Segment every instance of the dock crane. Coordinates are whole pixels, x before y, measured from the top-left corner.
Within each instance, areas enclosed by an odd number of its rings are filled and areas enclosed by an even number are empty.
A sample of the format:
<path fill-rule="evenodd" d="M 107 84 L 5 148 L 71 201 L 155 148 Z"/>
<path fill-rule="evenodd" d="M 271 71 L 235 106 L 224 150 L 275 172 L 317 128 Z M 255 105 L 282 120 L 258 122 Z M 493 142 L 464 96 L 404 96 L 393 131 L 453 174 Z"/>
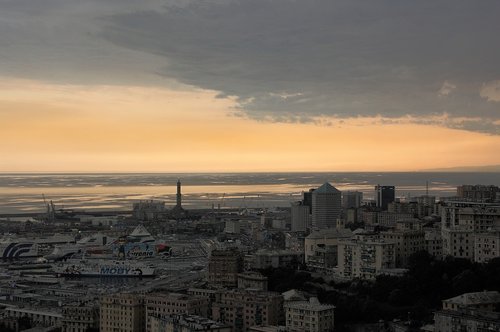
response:
<path fill-rule="evenodd" d="M 55 219 L 55 206 L 52 200 L 48 203 L 44 194 L 42 193 L 43 200 L 46 207 L 46 218 L 48 222 L 53 222 Z"/>
<path fill-rule="evenodd" d="M 220 214 L 221 207 L 225 206 L 224 205 L 224 201 L 226 193 L 223 193 L 220 203 L 218 205 L 218 211 Z"/>

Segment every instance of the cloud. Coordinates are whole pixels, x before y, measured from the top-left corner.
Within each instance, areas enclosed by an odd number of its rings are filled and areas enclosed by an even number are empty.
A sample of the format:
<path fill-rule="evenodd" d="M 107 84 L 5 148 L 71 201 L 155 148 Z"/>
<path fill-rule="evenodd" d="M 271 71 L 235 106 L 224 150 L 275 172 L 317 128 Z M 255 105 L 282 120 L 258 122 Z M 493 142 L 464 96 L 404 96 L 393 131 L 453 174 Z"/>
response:
<path fill-rule="evenodd" d="M 218 91 L 220 97 L 233 97 L 240 105 L 234 110 L 241 116 L 262 121 L 313 122 L 326 117 L 337 119 L 368 117 L 430 119 L 444 115 L 450 118 L 481 118 L 483 122 L 469 121 L 461 122 L 462 129 L 500 134 L 500 127 L 494 124 L 500 117 L 497 104 L 488 102 L 491 98 L 477 93 L 484 90 L 483 83 L 498 80 L 500 76 L 498 61 L 500 53 L 496 32 L 500 30 L 500 2 L 491 0 L 479 2 L 460 0 L 445 0 L 437 2 L 413 1 L 314 0 L 310 1 L 270 0 L 143 1 L 94 0 L 82 2 L 74 0 L 0 1 L 0 43 L 10 41 L 9 47 L 0 49 L 0 55 L 9 55 L 10 75 L 34 75 L 60 81 L 105 81 L 127 83 L 182 85 Z M 435 123 L 444 126 L 456 126 L 453 121 Z M 14 19 L 13 13 L 21 16 L 22 20 Z"/>
<path fill-rule="evenodd" d="M 483 84 L 480 91 L 480 96 L 488 100 L 489 101 L 500 102 L 500 80 L 495 80 L 497 81 L 493 81 Z"/>
<path fill-rule="evenodd" d="M 441 96 L 448 96 L 451 92 L 457 88 L 457 86 L 447 81 L 445 81 L 442 86 L 438 92 L 438 95 Z"/>
<path fill-rule="evenodd" d="M 0 0 L 0 76 L 15 78 L 33 79 L 66 84 L 101 84 L 134 85 L 138 83 L 146 85 L 172 83 L 166 78 L 157 76 L 156 71 L 167 63 L 164 58 L 143 52 L 117 46 L 99 37 L 103 27 L 100 17 L 108 15 L 117 15 L 139 10 L 143 8 L 137 1 L 127 0 L 105 0 L 101 1 L 93 0 L 80 1 L 74 0 L 40 0 L 36 1 L 26 0 Z M 146 0 L 140 2 L 152 10 L 161 10 L 160 0 Z"/>

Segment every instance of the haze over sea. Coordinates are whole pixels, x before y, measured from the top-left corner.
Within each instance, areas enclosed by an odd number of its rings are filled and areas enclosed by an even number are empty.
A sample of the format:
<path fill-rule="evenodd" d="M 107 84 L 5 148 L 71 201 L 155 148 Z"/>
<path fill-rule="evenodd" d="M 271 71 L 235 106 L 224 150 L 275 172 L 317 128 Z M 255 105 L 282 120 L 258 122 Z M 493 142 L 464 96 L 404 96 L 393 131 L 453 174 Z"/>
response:
<path fill-rule="evenodd" d="M 135 201 L 152 199 L 165 201 L 168 207 L 172 207 L 175 203 L 176 182 L 179 178 L 182 182 L 183 205 L 187 208 L 211 208 L 212 204 L 232 208 L 269 208 L 282 206 L 288 207 L 291 201 L 300 200 L 302 192 L 317 187 L 327 181 L 342 191 L 353 190 L 363 191 L 365 199 L 372 199 L 374 185 L 396 185 L 396 196 L 405 199 L 425 194 L 427 180 L 429 184 L 429 194 L 439 197 L 452 196 L 456 194 L 456 186 L 463 184 L 487 184 L 500 185 L 500 173 L 438 172 L 357 172 L 305 173 L 180 173 L 80 174 L 0 174 L 0 214 L 44 212 L 45 207 L 42 195 L 48 200 L 52 200 L 57 208 L 91 210 L 130 210 Z"/>

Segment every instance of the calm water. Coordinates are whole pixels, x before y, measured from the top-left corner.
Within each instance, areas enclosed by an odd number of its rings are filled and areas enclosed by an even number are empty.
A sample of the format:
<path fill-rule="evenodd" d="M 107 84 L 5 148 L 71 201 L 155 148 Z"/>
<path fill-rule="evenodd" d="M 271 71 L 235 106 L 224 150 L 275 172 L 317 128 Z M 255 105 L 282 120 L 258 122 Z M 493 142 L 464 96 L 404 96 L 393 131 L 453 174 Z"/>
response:
<path fill-rule="evenodd" d="M 176 180 L 182 180 L 183 205 L 189 208 L 209 208 L 220 203 L 223 207 L 266 207 L 289 206 L 290 201 L 299 200 L 302 192 L 318 186 L 327 181 L 331 183 L 340 190 L 361 190 L 367 200 L 373 198 L 373 188 L 375 184 L 396 185 L 396 196 L 401 197 L 410 197 L 425 194 L 427 180 L 430 194 L 440 197 L 455 195 L 457 184 L 489 184 L 500 185 L 500 173 L 413 173 L 250 173 L 188 174 L 0 174 L 0 213 L 41 212 L 45 209 L 42 195 L 55 203 L 57 208 L 96 210 L 130 210 L 133 203 L 139 200 L 152 199 L 165 200 L 170 207 L 175 204 Z"/>

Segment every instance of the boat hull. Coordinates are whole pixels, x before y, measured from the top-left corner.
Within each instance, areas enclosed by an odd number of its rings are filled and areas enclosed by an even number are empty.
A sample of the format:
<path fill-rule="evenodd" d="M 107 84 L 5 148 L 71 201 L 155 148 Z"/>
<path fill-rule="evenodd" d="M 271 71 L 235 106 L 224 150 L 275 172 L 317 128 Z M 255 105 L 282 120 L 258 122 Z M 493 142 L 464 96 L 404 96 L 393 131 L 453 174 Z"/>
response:
<path fill-rule="evenodd" d="M 0 257 L 4 260 L 10 260 L 24 258 L 30 258 L 39 256 L 38 249 L 38 244 L 31 242 L 13 242 L 9 243 L 4 243 L 0 245 Z"/>
<path fill-rule="evenodd" d="M 85 265 L 83 264 L 66 264 L 53 270 L 60 276 L 75 277 L 153 277 L 155 274 L 155 269 L 147 266 L 117 262 L 118 263 L 101 263 Z"/>

